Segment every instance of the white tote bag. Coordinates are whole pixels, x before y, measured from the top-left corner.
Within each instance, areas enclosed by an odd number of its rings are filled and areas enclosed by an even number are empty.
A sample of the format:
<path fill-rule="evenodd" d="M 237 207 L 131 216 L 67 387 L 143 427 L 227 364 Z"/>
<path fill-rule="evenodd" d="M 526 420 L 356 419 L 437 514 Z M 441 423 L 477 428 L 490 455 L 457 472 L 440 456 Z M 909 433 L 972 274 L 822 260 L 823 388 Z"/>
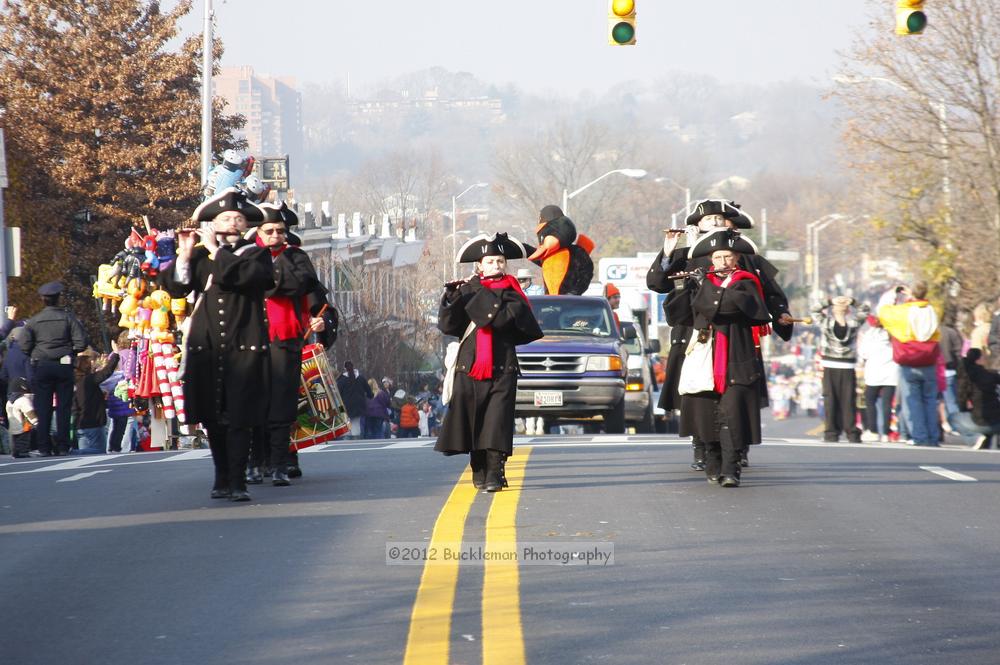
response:
<path fill-rule="evenodd" d="M 713 356 L 713 343 L 711 334 L 704 343 L 699 340 L 700 335 L 693 335 L 687 347 L 680 375 L 678 387 L 678 393 L 682 395 L 706 392 L 714 390 Z"/>
<path fill-rule="evenodd" d="M 446 349 L 444 361 L 446 370 L 442 388 L 441 402 L 444 404 L 449 404 L 453 390 L 455 369 L 457 362 L 457 357 L 461 344 L 475 329 L 475 323 L 470 321 L 469 325 L 462 337 L 459 341 L 449 343 Z"/>

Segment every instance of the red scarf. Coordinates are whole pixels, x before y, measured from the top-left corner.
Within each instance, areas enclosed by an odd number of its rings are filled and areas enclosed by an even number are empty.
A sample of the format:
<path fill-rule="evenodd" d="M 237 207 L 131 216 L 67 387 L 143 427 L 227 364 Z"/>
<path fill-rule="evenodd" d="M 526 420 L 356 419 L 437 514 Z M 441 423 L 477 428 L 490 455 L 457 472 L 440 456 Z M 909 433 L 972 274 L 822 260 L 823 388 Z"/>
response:
<path fill-rule="evenodd" d="M 296 314 L 294 301 L 291 297 L 274 295 L 266 298 L 265 302 L 269 326 L 269 337 L 270 341 L 296 339 L 301 338 L 308 324 L 305 315 L 308 309 L 306 296 L 302 296 L 300 306 L 301 315 Z M 273 261 L 289 246 L 285 244 L 277 248 L 269 248 Z M 266 247 L 261 237 L 257 234 L 255 242 L 259 247 Z"/>
<path fill-rule="evenodd" d="M 487 380 L 493 378 L 493 337 L 492 324 L 476 329 L 476 344 L 475 361 L 469 373 L 470 378 L 477 380 Z M 516 279 L 508 274 L 497 278 L 481 278 L 480 283 L 486 288 L 498 290 L 511 288 L 527 302 L 527 298 Z"/>
<path fill-rule="evenodd" d="M 727 386 L 726 380 L 728 368 L 728 336 L 716 328 L 714 340 L 713 372 L 715 393 L 724 394 Z M 753 281 L 762 300 L 764 296 L 761 284 L 756 275 L 745 270 L 737 269 L 729 276 L 730 284 L 737 281 L 749 279 Z M 752 333 L 755 348 L 759 351 L 760 345 L 759 341 L 761 336 L 770 334 L 770 328 L 767 324 L 759 326 L 752 326 Z M 715 274 L 708 274 L 707 277 L 715 287 L 722 286 L 724 279 Z"/>

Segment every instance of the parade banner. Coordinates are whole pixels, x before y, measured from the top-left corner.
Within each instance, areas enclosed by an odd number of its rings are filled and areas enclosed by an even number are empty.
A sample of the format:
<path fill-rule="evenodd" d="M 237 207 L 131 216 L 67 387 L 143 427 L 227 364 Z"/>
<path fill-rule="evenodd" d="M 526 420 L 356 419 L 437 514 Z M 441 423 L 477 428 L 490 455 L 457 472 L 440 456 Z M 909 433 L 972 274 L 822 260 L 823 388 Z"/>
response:
<path fill-rule="evenodd" d="M 333 440 L 348 433 L 350 429 L 350 421 L 336 385 L 336 377 L 326 357 L 324 347 L 319 344 L 311 344 L 304 347 L 302 353 L 302 365 L 297 418 L 293 425 L 290 447 L 292 451 Z"/>

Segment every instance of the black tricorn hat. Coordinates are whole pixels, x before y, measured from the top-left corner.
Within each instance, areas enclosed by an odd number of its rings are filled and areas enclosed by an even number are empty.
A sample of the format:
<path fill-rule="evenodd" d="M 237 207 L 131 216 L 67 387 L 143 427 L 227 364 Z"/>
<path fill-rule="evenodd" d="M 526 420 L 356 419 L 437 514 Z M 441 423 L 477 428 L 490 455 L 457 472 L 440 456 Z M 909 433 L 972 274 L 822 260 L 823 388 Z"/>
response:
<path fill-rule="evenodd" d="M 727 250 L 742 254 L 757 254 L 757 248 L 751 240 L 733 229 L 724 229 L 720 228 L 709 232 L 698 239 L 688 252 L 688 258 L 695 258 L 709 256 L 714 252 L 720 250 Z"/>
<path fill-rule="evenodd" d="M 515 238 L 508 237 L 507 233 L 499 232 L 492 235 L 482 234 L 475 236 L 462 245 L 457 254 L 457 262 L 462 263 L 478 262 L 487 256 L 503 256 L 509 260 L 526 258 L 528 254 L 523 244 Z"/>
<path fill-rule="evenodd" d="M 261 223 L 284 223 L 287 227 L 296 226 L 299 220 L 295 212 L 288 207 L 286 201 L 281 201 L 280 205 L 272 203 L 259 204 L 257 207 L 263 212 L 264 218 Z"/>
<path fill-rule="evenodd" d="M 260 208 L 248 201 L 245 194 L 233 186 L 202 202 L 196 209 L 192 216 L 197 221 L 210 221 L 223 212 L 235 211 L 244 215 L 249 223 L 259 223 L 263 221 L 264 215 Z"/>
<path fill-rule="evenodd" d="M 542 223 L 551 222 L 564 216 L 564 213 L 560 207 L 555 205 L 547 205 L 541 209 L 539 217 Z"/>
<path fill-rule="evenodd" d="M 748 229 L 753 227 L 754 223 L 751 217 L 740 209 L 740 205 L 733 202 L 720 199 L 707 199 L 698 203 L 686 220 L 686 225 L 696 225 L 704 217 L 710 215 L 720 215 L 731 221 L 736 228 Z"/>

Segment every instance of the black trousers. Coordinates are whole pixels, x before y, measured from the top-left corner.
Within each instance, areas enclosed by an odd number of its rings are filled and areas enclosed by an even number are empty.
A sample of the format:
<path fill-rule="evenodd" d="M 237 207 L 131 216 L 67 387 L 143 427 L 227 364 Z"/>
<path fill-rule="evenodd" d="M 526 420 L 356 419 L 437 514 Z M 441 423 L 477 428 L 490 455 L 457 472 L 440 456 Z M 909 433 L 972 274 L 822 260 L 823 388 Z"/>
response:
<path fill-rule="evenodd" d="M 886 435 L 890 432 L 891 412 L 891 406 L 895 391 L 895 386 L 865 386 L 865 430 Z M 881 402 L 883 416 L 880 429 L 878 417 L 877 402 Z"/>
<path fill-rule="evenodd" d="M 849 441 L 860 441 L 860 434 L 856 426 L 857 413 L 856 406 L 856 377 L 854 369 L 824 367 L 823 372 L 823 393 L 825 409 L 825 426 L 824 441 L 837 441 L 842 431 Z"/>
<path fill-rule="evenodd" d="M 722 423 L 719 430 L 719 441 L 704 441 L 706 477 L 729 476 L 738 478 L 740 474 L 739 453 L 743 447 L 743 443 L 735 440 L 729 427 Z"/>
<path fill-rule="evenodd" d="M 108 449 L 113 452 L 120 452 L 129 416 L 114 416 L 111 418 L 112 428 L 108 443 Z"/>
<path fill-rule="evenodd" d="M 53 450 L 65 454 L 69 449 L 70 418 L 74 384 L 73 366 L 53 361 L 41 360 L 34 367 L 33 387 L 35 412 L 38 418 L 38 435 L 37 442 L 39 451 L 49 455 Z M 52 406 L 53 396 L 58 400 L 55 412 L 56 422 L 56 432 L 54 437 L 50 437 L 53 410 Z"/>
<path fill-rule="evenodd" d="M 291 428 L 291 423 L 274 423 L 253 428 L 250 456 L 250 465 L 256 467 L 270 466 L 273 470 L 286 471 L 289 460 L 289 451 Z"/>
<path fill-rule="evenodd" d="M 247 426 L 237 426 L 230 424 L 206 423 L 206 427 L 215 470 L 215 481 L 213 489 L 240 491 L 246 491 L 245 472 L 249 454 L 251 435 L 251 428 Z"/>

